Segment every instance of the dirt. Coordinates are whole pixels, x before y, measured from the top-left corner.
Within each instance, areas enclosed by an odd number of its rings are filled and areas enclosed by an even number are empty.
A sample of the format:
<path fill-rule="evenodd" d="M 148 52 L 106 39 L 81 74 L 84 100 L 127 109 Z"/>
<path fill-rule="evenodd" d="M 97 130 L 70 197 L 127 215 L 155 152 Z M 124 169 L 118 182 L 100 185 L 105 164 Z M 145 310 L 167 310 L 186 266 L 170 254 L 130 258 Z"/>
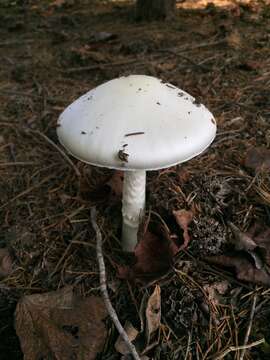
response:
<path fill-rule="evenodd" d="M 122 75 L 145 74 L 159 77 L 185 90 L 210 109 L 218 123 L 218 135 L 207 152 L 182 165 L 166 170 L 150 172 L 147 181 L 147 207 L 159 215 L 174 235 L 182 237 L 172 212 L 180 209 L 193 210 L 194 219 L 188 230 L 192 238 L 188 249 L 180 253 L 174 268 L 157 282 L 161 285 L 162 318 L 163 330 L 156 345 L 146 354 L 155 359 L 184 358 L 188 342 L 190 346 L 188 359 L 209 359 L 221 353 L 230 345 L 237 346 L 243 343 L 254 292 L 258 293 L 258 302 L 249 342 L 269 337 L 269 329 L 265 325 L 269 320 L 269 292 L 265 288 L 237 280 L 232 272 L 209 264 L 204 260 L 205 256 L 222 254 L 229 250 L 228 240 L 232 235 L 227 225 L 229 221 L 245 231 L 254 223 L 270 224 L 270 172 L 256 174 L 245 166 L 245 155 L 251 146 L 270 147 L 269 119 L 270 115 L 269 89 L 270 81 L 270 8 L 263 2 L 247 2 L 240 4 L 234 1 L 206 3 L 190 1 L 179 2 L 175 19 L 168 22 L 138 22 L 134 21 L 133 2 L 120 1 L 12 1 L 4 0 L 0 7 L 0 45 L 1 49 L 0 88 L 0 247 L 11 249 L 14 260 L 14 271 L 0 283 L 0 309 L 1 359 L 22 359 L 20 345 L 13 326 L 13 315 L 17 300 L 23 295 L 52 291 L 70 284 L 75 285 L 83 295 L 98 292 L 99 277 L 95 253 L 95 237 L 89 222 L 89 208 L 97 205 L 104 243 L 104 248 L 109 284 L 117 278 L 115 263 L 122 260 L 119 239 L 121 220 L 121 197 L 112 193 L 108 184 L 112 171 L 95 168 L 72 159 L 73 167 L 49 140 L 60 146 L 56 134 L 57 117 L 65 107 L 82 94 L 105 81 Z M 155 283 L 143 285 L 119 280 L 119 286 L 110 293 L 121 321 L 130 320 L 134 326 L 139 324 L 138 310 L 143 294 L 150 291 Z M 203 288 L 224 279 L 229 283 L 228 290 L 214 306 Z M 246 359 L 264 359 L 269 355 L 269 342 L 246 351 Z M 111 331 L 101 359 L 119 359 L 113 346 L 117 338 L 116 331 Z M 230 353 L 231 359 L 239 359 L 240 349 Z M 106 328 L 113 329 L 109 320 Z"/>

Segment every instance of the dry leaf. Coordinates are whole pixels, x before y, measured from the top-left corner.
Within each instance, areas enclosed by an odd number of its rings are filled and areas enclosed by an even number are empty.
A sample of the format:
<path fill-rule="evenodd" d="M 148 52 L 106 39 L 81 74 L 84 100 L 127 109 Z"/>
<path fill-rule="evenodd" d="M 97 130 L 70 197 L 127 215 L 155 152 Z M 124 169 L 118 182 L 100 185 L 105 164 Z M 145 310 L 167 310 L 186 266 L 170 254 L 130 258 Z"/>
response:
<path fill-rule="evenodd" d="M 263 269 L 259 269 L 255 268 L 251 262 L 244 258 L 239 256 L 229 256 L 222 255 L 218 256 L 214 256 L 205 258 L 208 262 L 230 268 L 233 268 L 235 272 L 238 279 L 241 280 L 259 284 L 270 286 L 270 276 L 267 271 Z"/>
<path fill-rule="evenodd" d="M 97 32 L 92 35 L 92 39 L 96 42 L 102 42 L 110 40 L 113 40 L 117 38 L 119 36 L 116 34 L 105 32 Z"/>
<path fill-rule="evenodd" d="M 21 346 L 25 360 L 35 360 L 40 359 L 47 360 L 51 359 L 62 360 L 78 359 L 83 360 L 95 360 L 98 352 L 102 350 L 106 337 L 106 328 L 102 321 L 107 315 L 105 307 L 102 299 L 98 297 L 93 296 L 86 298 L 79 297 L 73 294 L 72 287 L 66 287 L 60 290 L 43 294 L 24 296 L 17 305 L 15 319 L 16 332 L 20 339 Z"/>
<path fill-rule="evenodd" d="M 160 325 L 161 317 L 161 296 L 160 292 L 161 292 L 160 286 L 156 285 L 155 289 L 151 296 L 149 298 L 147 303 L 145 317 L 146 315 L 146 332 L 147 344 L 149 344 L 151 339 L 151 337 L 155 331 L 159 329 Z"/>
<path fill-rule="evenodd" d="M 270 150 L 263 147 L 253 147 L 248 150 L 245 159 L 245 166 L 257 172 L 261 170 L 269 171 L 270 169 Z"/>
<path fill-rule="evenodd" d="M 184 241 L 183 245 L 178 249 L 180 250 L 185 249 L 188 245 L 190 241 L 190 237 L 188 231 L 188 227 L 191 222 L 193 218 L 193 212 L 189 210 L 190 211 L 184 210 L 175 210 L 177 211 L 173 211 L 173 214 L 176 220 L 176 221 L 183 231 L 183 235 Z"/>
<path fill-rule="evenodd" d="M 13 262 L 11 257 L 10 252 L 7 248 L 0 248 L 0 279 L 2 279 L 6 277 L 12 272 Z"/>
<path fill-rule="evenodd" d="M 136 248 L 134 253 L 136 262 L 133 266 L 118 266 L 118 274 L 120 278 L 128 279 L 132 279 L 136 278 L 142 280 L 152 279 L 158 276 L 167 271 L 172 263 L 173 257 L 178 251 L 178 247 L 174 244 L 172 239 L 163 235 L 159 236 L 148 231 L 146 231 L 143 236 Z"/>
<path fill-rule="evenodd" d="M 227 35 L 226 40 L 229 46 L 237 50 L 238 49 L 240 49 L 242 45 L 242 38 L 238 30 L 236 29 L 231 32 L 231 33 Z"/>
<path fill-rule="evenodd" d="M 118 196 L 120 196 L 122 195 L 123 187 L 123 181 L 124 175 L 123 171 L 115 171 L 113 174 L 113 175 L 110 180 L 106 183 L 111 189 L 114 194 Z"/>
<path fill-rule="evenodd" d="M 241 231 L 239 231 L 241 230 L 232 223 L 230 221 L 228 224 L 230 227 L 234 235 L 234 240 L 233 242 L 237 250 L 243 250 L 247 251 L 254 250 L 257 246 L 255 242 L 253 240 L 248 234 Z"/>
<path fill-rule="evenodd" d="M 220 256 L 208 257 L 206 261 L 219 265 L 232 268 L 235 270 L 238 279 L 255 283 L 262 284 L 269 286 L 270 284 L 270 273 L 269 269 L 270 265 L 270 228 L 256 224 L 247 232 L 242 232 L 233 224 L 229 223 L 230 226 L 235 236 L 236 240 L 234 242 L 236 250 L 244 251 L 252 257 L 253 262 L 239 253 L 234 256 L 226 256 L 224 255 Z"/>
<path fill-rule="evenodd" d="M 203 286 L 204 291 L 208 294 L 208 298 L 213 304 L 218 305 L 219 305 L 220 301 L 220 295 L 224 295 L 227 291 L 229 287 L 229 284 L 227 280 L 223 280 L 225 281 L 216 282 L 209 284 Z"/>
<path fill-rule="evenodd" d="M 175 241 L 175 237 L 170 234 L 168 229 L 162 222 L 162 224 L 152 221 L 148 217 L 143 224 L 141 224 L 138 237 L 139 241 L 134 252 L 134 260 L 133 265 L 127 266 L 117 266 L 119 278 L 122 278 L 131 280 L 136 278 L 141 280 L 143 283 L 154 279 L 164 274 L 170 267 L 172 265 L 174 256 L 179 252 L 179 246 Z M 151 227 L 151 231 L 147 230 Z"/>
<path fill-rule="evenodd" d="M 130 351 L 122 337 L 119 335 L 117 340 L 115 344 L 115 349 L 120 353 L 123 355 L 128 354 Z M 127 334 L 129 339 L 131 342 L 135 340 L 138 334 L 139 333 L 137 329 L 134 328 L 132 324 L 128 321 L 127 321 L 124 326 L 124 328 Z"/>
<path fill-rule="evenodd" d="M 257 269 L 261 269 L 263 266 L 262 262 L 260 258 L 256 252 L 257 245 L 248 233 L 245 233 L 241 231 L 233 224 L 229 222 L 230 223 L 228 223 L 234 235 L 234 238 L 232 238 L 234 245 L 236 250 L 243 250 L 247 252 L 253 258 L 255 265 Z"/>

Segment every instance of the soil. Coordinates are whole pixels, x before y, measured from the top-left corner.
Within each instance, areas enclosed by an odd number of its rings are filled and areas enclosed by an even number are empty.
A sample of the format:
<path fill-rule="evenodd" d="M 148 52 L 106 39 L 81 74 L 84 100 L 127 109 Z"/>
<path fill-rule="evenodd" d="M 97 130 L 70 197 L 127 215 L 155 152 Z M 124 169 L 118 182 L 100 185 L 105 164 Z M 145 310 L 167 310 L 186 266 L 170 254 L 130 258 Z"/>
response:
<path fill-rule="evenodd" d="M 83 93 L 109 79 L 128 74 L 145 74 L 161 78 L 187 91 L 211 110 L 218 123 L 217 137 L 207 152 L 185 164 L 166 170 L 151 172 L 147 180 L 147 207 L 160 216 L 172 233 L 182 237 L 173 215 L 173 209 L 192 209 L 195 218 L 189 228 L 192 239 L 188 248 L 177 256 L 173 269 L 157 281 L 161 287 L 163 327 L 158 340 L 146 355 L 155 359 L 212 359 L 229 347 L 243 344 L 254 293 L 258 293 L 257 311 L 254 318 L 249 343 L 265 337 L 264 346 L 252 347 L 246 351 L 246 359 L 267 359 L 269 355 L 269 343 L 270 293 L 264 287 L 237 280 L 234 273 L 206 263 L 205 256 L 222 254 L 230 249 L 228 242 L 232 234 L 227 225 L 229 221 L 246 232 L 255 222 L 270 226 L 270 172 L 256 174 L 245 166 L 245 155 L 251 146 L 270 147 L 270 56 L 270 6 L 262 1 L 246 1 L 241 4 L 235 1 L 178 1 L 176 17 L 168 22 L 136 22 L 134 18 L 134 3 L 126 1 L 96 1 L 76 0 L 37 1 L 2 0 L 0 7 L 0 130 L 0 247 L 10 249 L 14 263 L 14 271 L 0 282 L 0 360 L 24 358 L 13 325 L 16 302 L 24 294 L 42 293 L 73 284 L 85 295 L 97 292 L 99 280 L 95 251 L 95 235 L 89 223 L 90 207 L 96 205 L 102 230 L 109 285 L 118 279 L 115 263 L 121 261 L 122 255 L 118 239 L 121 225 L 121 197 L 113 194 L 107 183 L 114 172 L 83 164 L 72 158 L 72 166 L 53 144 L 59 145 L 56 134 L 56 120 L 63 109 Z M 117 280 L 117 288 L 111 291 L 112 300 L 121 321 L 130 320 L 134 325 L 139 324 L 138 309 L 143 295 L 151 293 L 154 283 L 143 284 Z M 117 337 L 115 331 L 111 331 L 101 359 L 121 359 L 113 348 Z M 217 302 L 208 301 L 206 288 L 226 280 L 228 287 L 224 294 L 215 292 Z M 240 350 L 230 352 L 228 359 L 239 359 Z"/>

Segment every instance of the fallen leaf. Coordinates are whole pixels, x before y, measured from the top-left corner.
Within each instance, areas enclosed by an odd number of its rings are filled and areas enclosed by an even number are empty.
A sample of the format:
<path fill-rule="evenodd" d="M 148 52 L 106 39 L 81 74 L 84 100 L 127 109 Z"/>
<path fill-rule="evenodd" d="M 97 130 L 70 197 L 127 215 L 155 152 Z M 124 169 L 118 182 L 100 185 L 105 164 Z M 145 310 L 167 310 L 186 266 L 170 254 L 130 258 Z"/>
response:
<path fill-rule="evenodd" d="M 110 179 L 106 184 L 107 185 L 111 188 L 112 191 L 115 195 L 120 196 L 122 195 L 123 187 L 123 183 L 124 175 L 123 171 L 115 171 Z"/>
<path fill-rule="evenodd" d="M 266 227 L 262 225 L 256 223 L 253 227 L 251 227 L 247 233 L 250 237 L 252 237 L 260 250 L 264 250 L 262 255 L 265 262 L 269 267 L 270 265 L 270 227 Z"/>
<path fill-rule="evenodd" d="M 183 231 L 183 235 L 184 241 L 183 245 L 180 246 L 179 250 L 185 249 L 188 245 L 190 241 L 190 237 L 188 231 L 188 227 L 191 222 L 193 219 L 193 212 L 189 210 L 177 210 L 172 212 L 175 218 L 177 223 Z"/>
<path fill-rule="evenodd" d="M 12 271 L 13 267 L 13 263 L 11 255 L 9 250 L 7 249 L 9 248 L 0 248 L 0 279 L 2 279 L 8 276 Z"/>
<path fill-rule="evenodd" d="M 216 282 L 209 284 L 203 286 L 204 291 L 207 293 L 208 297 L 208 299 L 214 304 L 219 306 L 221 295 L 224 295 L 227 291 L 229 287 L 229 284 L 227 280 L 223 280 L 225 281 Z"/>
<path fill-rule="evenodd" d="M 254 250 L 256 247 L 257 246 L 253 239 L 246 233 L 242 232 L 238 227 L 233 224 L 234 223 L 229 222 L 228 224 L 230 227 L 233 233 L 234 237 L 234 241 L 233 242 L 237 250 L 245 250 L 247 251 Z"/>
<path fill-rule="evenodd" d="M 253 259 L 255 263 L 256 268 L 261 269 L 263 266 L 262 262 L 260 258 L 256 252 L 254 251 L 257 247 L 257 245 L 255 242 L 248 233 L 246 233 L 242 232 L 239 228 L 234 225 L 234 224 L 230 222 L 228 223 L 235 237 L 231 238 L 236 250 L 243 250 L 247 252 Z"/>
<path fill-rule="evenodd" d="M 115 348 L 120 354 L 124 355 L 130 353 L 129 349 L 126 344 L 126 343 L 120 335 L 119 335 L 117 340 L 115 344 Z M 124 326 L 124 330 L 125 330 L 127 334 L 129 339 L 131 342 L 135 340 L 138 334 L 139 333 L 137 329 L 135 329 L 133 325 L 128 321 L 127 321 Z"/>
<path fill-rule="evenodd" d="M 78 48 L 71 48 L 71 52 L 78 58 L 83 61 L 88 60 L 92 60 L 97 63 L 101 63 L 111 59 L 107 56 L 107 55 L 101 52 L 92 50 L 91 51 L 91 47 L 89 45 L 85 45 Z"/>
<path fill-rule="evenodd" d="M 134 255 L 136 261 L 134 265 L 130 266 L 118 266 L 118 274 L 120 278 L 128 279 L 132 279 L 149 280 L 155 278 L 165 272 L 169 269 L 172 263 L 173 257 L 178 251 L 178 247 L 174 243 L 172 239 L 161 234 L 159 235 L 154 234 L 150 231 L 146 231 L 143 236 L 139 243 L 135 249 Z"/>
<path fill-rule="evenodd" d="M 206 257 L 206 261 L 210 263 L 223 266 L 229 268 L 233 268 L 235 272 L 238 279 L 241 280 L 259 284 L 263 285 L 270 286 L 270 276 L 266 270 L 262 269 L 258 269 L 254 267 L 252 263 L 248 260 L 240 256 L 232 256 L 221 255 L 217 256 Z"/>
<path fill-rule="evenodd" d="M 231 33 L 227 35 L 226 40 L 228 45 L 233 48 L 237 50 L 239 50 L 242 46 L 242 38 L 238 30 L 236 29 L 234 29 Z"/>
<path fill-rule="evenodd" d="M 247 232 L 243 232 L 230 222 L 229 224 L 235 237 L 232 241 L 237 251 L 235 255 L 225 256 L 227 255 L 208 257 L 207 261 L 223 266 L 232 268 L 235 270 L 237 279 L 266 285 L 270 285 L 270 227 L 266 227 L 257 223 L 252 226 Z M 244 251 L 251 257 L 248 258 L 242 255 Z M 251 260 L 252 257 L 253 263 Z"/>
<path fill-rule="evenodd" d="M 97 32 L 92 35 L 92 39 L 96 42 L 102 42 L 110 40 L 113 40 L 117 38 L 119 36 L 116 34 L 105 32 Z"/>
<path fill-rule="evenodd" d="M 95 360 L 98 352 L 102 350 L 106 337 L 106 328 L 102 321 L 107 315 L 107 313 L 102 299 L 95 296 L 84 298 L 79 297 L 74 294 L 72 287 L 66 287 L 58 291 L 41 294 L 29 295 L 25 296 L 18 302 L 15 315 L 15 328 L 20 341 L 25 360 L 31 360 L 42 359 L 47 360 L 51 359 L 62 360 L 79 359 L 84 360 Z"/>
<path fill-rule="evenodd" d="M 270 150 L 263 147 L 251 147 L 247 152 L 244 163 L 246 167 L 251 169 L 257 172 L 261 170 L 268 171 L 270 170 Z"/>
<path fill-rule="evenodd" d="M 149 344 L 151 339 L 151 337 L 154 333 L 154 332 L 158 330 L 160 326 L 161 316 L 161 297 L 160 293 L 161 291 L 160 286 L 156 285 L 155 289 L 151 296 L 149 297 L 146 308 L 146 334 L 147 344 Z"/>

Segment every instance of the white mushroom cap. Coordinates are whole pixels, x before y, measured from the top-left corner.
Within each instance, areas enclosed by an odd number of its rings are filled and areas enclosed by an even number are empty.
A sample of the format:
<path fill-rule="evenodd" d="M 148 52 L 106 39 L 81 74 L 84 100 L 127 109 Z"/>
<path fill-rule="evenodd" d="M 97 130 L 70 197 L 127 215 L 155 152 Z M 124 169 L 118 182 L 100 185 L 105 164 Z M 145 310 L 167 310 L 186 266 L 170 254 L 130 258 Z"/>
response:
<path fill-rule="evenodd" d="M 95 88 L 82 96 L 65 109 L 59 118 L 57 132 L 61 143 L 73 156 L 85 162 L 98 166 L 125 170 L 155 170 L 169 167 L 188 160 L 204 151 L 214 139 L 216 132 L 216 123 L 213 116 L 204 105 L 197 103 L 194 98 L 184 91 L 157 78 L 141 75 L 131 75 L 109 81 Z"/>

